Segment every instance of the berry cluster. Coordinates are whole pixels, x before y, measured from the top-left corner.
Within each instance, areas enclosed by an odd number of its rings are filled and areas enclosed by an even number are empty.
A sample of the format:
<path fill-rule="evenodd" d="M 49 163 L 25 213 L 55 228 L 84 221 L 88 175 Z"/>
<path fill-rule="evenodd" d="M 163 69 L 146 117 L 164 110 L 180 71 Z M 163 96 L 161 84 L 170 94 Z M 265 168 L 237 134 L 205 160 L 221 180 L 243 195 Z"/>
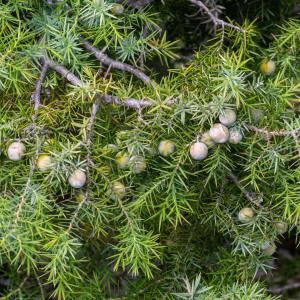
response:
<path fill-rule="evenodd" d="M 236 127 L 232 127 L 236 121 L 237 116 L 235 111 L 231 109 L 225 109 L 219 117 L 219 122 L 221 123 L 216 123 L 211 127 L 209 131 L 204 133 L 201 138 L 201 140 L 196 142 L 191 145 L 190 150 L 190 154 L 193 159 L 198 160 L 202 160 L 206 158 L 208 154 L 208 148 L 214 144 L 222 144 L 228 142 L 234 144 L 238 144 L 242 140 L 243 136 L 240 130 Z"/>
<path fill-rule="evenodd" d="M 202 133 L 201 140 L 192 144 L 190 148 L 190 154 L 193 159 L 198 160 L 202 160 L 206 158 L 208 154 L 208 148 L 216 144 L 222 144 L 228 142 L 234 144 L 238 144 L 242 140 L 243 136 L 240 130 L 236 127 L 232 127 L 236 120 L 236 112 L 231 109 L 225 109 L 223 113 L 219 117 L 220 122 L 213 125 L 208 132 Z M 175 146 L 173 142 L 169 140 L 164 140 L 159 143 L 158 149 L 159 153 L 163 156 L 168 156 L 175 151 Z"/>

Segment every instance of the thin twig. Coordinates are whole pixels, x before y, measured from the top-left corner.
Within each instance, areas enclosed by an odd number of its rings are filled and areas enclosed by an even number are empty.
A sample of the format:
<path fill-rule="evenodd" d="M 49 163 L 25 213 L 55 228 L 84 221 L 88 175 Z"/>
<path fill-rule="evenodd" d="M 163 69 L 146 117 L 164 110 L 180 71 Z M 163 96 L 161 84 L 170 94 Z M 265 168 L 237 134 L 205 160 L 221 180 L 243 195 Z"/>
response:
<path fill-rule="evenodd" d="M 134 221 L 130 216 L 127 209 L 125 207 L 122 201 L 118 196 L 117 198 L 118 204 L 120 208 L 125 216 L 129 225 L 131 226 L 129 227 L 132 227 L 134 223 Z"/>
<path fill-rule="evenodd" d="M 150 78 L 146 74 L 130 65 L 113 59 L 108 56 L 103 52 L 92 45 L 87 41 L 83 39 L 82 43 L 85 48 L 90 52 L 94 54 L 97 59 L 102 63 L 111 67 L 112 68 L 117 69 L 128 72 L 134 75 L 145 83 L 147 84 L 151 84 L 152 82 Z"/>
<path fill-rule="evenodd" d="M 111 70 L 111 65 L 109 65 L 103 77 L 104 81 L 106 79 L 109 74 Z"/>
<path fill-rule="evenodd" d="M 30 169 L 27 181 L 24 189 L 22 195 L 21 193 L 19 204 L 18 204 L 15 216 L 14 222 L 14 226 L 16 226 L 20 218 L 20 216 L 22 209 L 26 202 L 26 198 L 27 194 L 28 193 L 30 188 L 31 182 L 35 169 L 35 162 L 37 159 L 39 155 L 41 145 L 39 143 L 37 135 L 36 137 L 36 144 L 37 146 L 35 156 L 30 167 Z M 40 76 L 36 83 L 35 87 L 35 91 L 32 95 L 32 99 L 34 100 L 34 113 L 32 117 L 33 122 L 35 123 L 36 121 L 37 116 L 41 101 L 40 96 L 41 98 L 41 92 L 42 84 L 46 76 L 49 66 L 48 62 L 44 61 L 44 63 L 41 71 Z"/>
<path fill-rule="evenodd" d="M 296 282 L 292 283 L 276 287 L 273 287 L 267 290 L 273 294 L 281 294 L 282 292 L 294 289 L 296 289 L 300 288 L 300 282 Z"/>
<path fill-rule="evenodd" d="M 39 286 L 41 294 L 41 300 L 45 300 L 46 299 L 44 289 L 42 284 L 40 280 L 36 271 L 37 270 L 34 270 L 35 278 Z"/>
<path fill-rule="evenodd" d="M 89 200 L 90 192 L 90 168 L 92 165 L 92 157 L 91 159 L 92 154 L 91 149 L 92 143 L 92 139 L 93 127 L 96 120 L 96 118 L 97 112 L 99 108 L 99 104 L 94 103 L 92 107 L 91 117 L 90 118 L 88 126 L 86 132 L 86 137 L 84 141 L 85 146 L 86 144 L 87 154 L 86 158 L 87 164 L 86 171 L 87 181 L 85 194 L 83 198 L 78 205 L 73 216 L 71 221 L 68 226 L 67 233 L 70 233 L 72 229 L 80 211 L 84 204 Z"/>
<path fill-rule="evenodd" d="M 26 184 L 25 188 L 20 198 L 20 202 L 18 204 L 15 216 L 14 222 L 14 226 L 17 225 L 18 221 L 19 221 L 21 212 L 24 205 L 26 201 L 26 197 L 29 190 L 33 174 L 35 168 L 31 167 Z"/>
<path fill-rule="evenodd" d="M 266 139 L 269 139 L 276 136 L 289 136 L 289 135 L 293 136 L 299 132 L 300 132 L 300 128 L 298 128 L 291 130 L 286 130 L 270 131 L 266 129 L 258 128 L 256 126 L 248 124 L 244 124 L 245 127 L 250 130 L 256 133 L 264 135 Z"/>
<path fill-rule="evenodd" d="M 232 28 L 240 32 L 245 32 L 245 30 L 237 26 L 220 19 L 213 14 L 210 10 L 202 1 L 198 0 L 189 0 L 191 3 L 201 8 L 209 17 L 215 26 L 215 27 L 220 26 L 224 27 L 225 26 Z"/>
<path fill-rule="evenodd" d="M 244 196 L 252 203 L 258 207 L 261 208 L 262 206 L 258 201 L 258 200 L 253 197 L 251 193 L 246 190 L 245 189 L 242 185 L 237 177 L 231 171 L 229 174 L 229 177 L 232 181 L 241 191 Z"/>
<path fill-rule="evenodd" d="M 134 8 L 141 8 L 149 4 L 155 0 L 129 0 L 127 1 L 121 0 L 116 1 L 119 3 L 127 3 L 125 4 Z"/>
<path fill-rule="evenodd" d="M 296 147 L 299 155 L 300 155 L 300 145 L 298 140 L 299 138 L 296 133 L 292 133 L 293 138 L 295 142 Z"/>
<path fill-rule="evenodd" d="M 26 198 L 28 193 L 30 189 L 32 178 L 33 177 L 36 166 L 35 163 L 38 158 L 39 154 L 40 154 L 40 150 L 42 143 L 39 143 L 37 138 L 36 147 L 36 152 L 30 167 L 30 171 L 29 172 L 27 181 L 24 189 L 20 197 L 20 200 L 17 207 L 13 224 L 15 228 L 20 218 L 21 213 L 22 209 L 26 202 Z"/>

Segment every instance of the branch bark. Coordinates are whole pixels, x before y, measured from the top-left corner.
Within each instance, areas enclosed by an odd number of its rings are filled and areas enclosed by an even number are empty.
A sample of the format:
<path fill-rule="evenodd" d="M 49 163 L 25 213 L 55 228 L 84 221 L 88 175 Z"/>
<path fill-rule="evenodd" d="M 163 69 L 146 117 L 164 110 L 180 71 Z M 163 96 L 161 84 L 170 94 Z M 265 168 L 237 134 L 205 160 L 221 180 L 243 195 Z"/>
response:
<path fill-rule="evenodd" d="M 244 124 L 245 127 L 250 130 L 258 134 L 260 134 L 264 135 L 266 139 L 269 139 L 276 136 L 290 136 L 288 135 L 294 136 L 298 133 L 300 132 L 300 128 L 298 128 L 291 130 L 284 130 L 274 131 L 270 131 L 266 129 L 258 128 L 255 126 L 248 124 Z"/>
<path fill-rule="evenodd" d="M 299 289 L 300 287 L 300 282 L 293 282 L 295 283 L 291 283 L 280 286 L 273 287 L 268 290 L 270 292 L 273 294 L 281 294 L 282 292 L 294 289 Z"/>
<path fill-rule="evenodd" d="M 156 104 L 155 102 L 147 99 L 140 100 L 133 98 L 126 98 L 123 100 L 116 96 L 110 95 L 99 95 L 99 99 L 103 102 L 109 104 L 128 107 L 128 108 L 141 109 L 146 107 L 155 106 Z M 48 58 L 44 58 L 44 60 L 48 65 L 49 67 L 57 72 L 65 78 L 74 86 L 83 87 L 87 85 L 74 74 L 63 66 L 56 63 Z M 170 106 L 178 100 L 175 98 L 162 102 L 163 105 Z"/>
<path fill-rule="evenodd" d="M 35 85 L 35 90 L 33 94 L 32 93 L 32 98 L 34 102 L 34 109 L 36 115 L 41 103 L 41 93 L 42 85 L 45 79 L 47 71 L 48 71 L 49 67 L 48 63 L 46 62 L 44 62 L 41 70 L 40 75 Z M 36 116 L 35 117 L 36 119 Z"/>
<path fill-rule="evenodd" d="M 76 86 L 80 87 L 84 87 L 85 85 L 78 77 L 66 68 L 63 66 L 56 63 L 52 60 L 48 58 L 44 57 L 43 59 L 44 63 L 47 63 L 50 68 L 54 70 L 60 74 L 65 78 L 71 83 Z"/>
<path fill-rule="evenodd" d="M 90 52 L 94 54 L 94 55 L 99 61 L 105 65 L 109 66 L 112 68 L 128 72 L 134 75 L 148 85 L 152 83 L 151 79 L 145 74 L 141 71 L 128 64 L 120 62 L 121 61 L 114 60 L 98 49 L 85 40 L 83 40 L 82 43 L 85 48 Z"/>
<path fill-rule="evenodd" d="M 245 30 L 237 26 L 222 20 L 215 16 L 210 10 L 202 1 L 198 0 L 187 0 L 189 1 L 193 4 L 197 6 L 206 13 L 212 22 L 215 26 L 215 27 L 219 26 L 223 27 L 226 26 L 234 29 L 240 32 L 245 32 Z"/>
<path fill-rule="evenodd" d="M 122 3 L 126 2 L 126 4 L 129 6 L 133 7 L 134 8 L 141 8 L 149 4 L 155 0 L 128 0 L 127 3 L 126 1 L 122 0 L 120 0 L 116 2 L 121 3 Z"/>
<path fill-rule="evenodd" d="M 109 95 L 103 95 L 102 100 L 108 104 L 111 104 L 121 106 L 121 105 L 125 106 L 129 108 L 139 109 L 147 107 L 154 106 L 156 103 L 152 101 L 148 100 L 139 100 L 132 98 L 126 98 L 123 100 L 115 96 Z M 173 99 L 168 100 L 162 104 L 165 104 L 163 105 L 170 106 L 175 103 L 177 99 L 175 98 Z"/>

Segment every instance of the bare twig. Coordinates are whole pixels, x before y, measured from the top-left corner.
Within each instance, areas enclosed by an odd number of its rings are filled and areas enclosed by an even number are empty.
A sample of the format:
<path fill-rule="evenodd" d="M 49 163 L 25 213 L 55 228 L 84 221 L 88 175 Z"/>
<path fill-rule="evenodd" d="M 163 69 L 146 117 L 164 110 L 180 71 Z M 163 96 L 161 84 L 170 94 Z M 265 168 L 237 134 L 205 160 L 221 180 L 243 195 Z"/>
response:
<path fill-rule="evenodd" d="M 32 118 L 33 120 L 33 122 L 35 122 L 37 117 L 37 113 L 41 103 L 41 94 L 42 84 L 46 76 L 46 74 L 49 68 L 49 66 L 47 62 L 44 62 L 44 63 L 41 70 L 40 75 L 35 85 L 35 90 L 33 94 L 32 95 L 32 99 L 34 102 L 34 112 L 35 112 Z"/>
<path fill-rule="evenodd" d="M 108 95 L 104 95 L 100 98 L 104 103 L 111 104 L 120 106 L 124 106 L 130 108 L 139 109 L 143 108 L 157 105 L 156 101 L 146 100 L 147 99 L 140 100 L 133 98 L 126 98 L 123 100 L 116 96 Z M 48 58 L 43 59 L 48 63 L 49 67 L 51 68 L 60 74 L 65 78 L 72 84 L 79 87 L 83 87 L 87 85 L 82 81 L 74 74 L 63 66 L 55 63 L 55 62 Z M 178 100 L 175 98 L 167 100 L 164 102 L 162 102 L 163 105 L 170 106 L 176 102 Z"/>
<path fill-rule="evenodd" d="M 267 290 L 273 294 L 281 294 L 282 292 L 294 289 L 296 289 L 300 288 L 300 282 L 298 281 L 299 282 L 289 283 L 291 284 L 286 284 L 281 286 L 269 288 L 271 289 Z"/>
<path fill-rule="evenodd" d="M 103 79 L 106 79 L 109 74 L 111 70 L 111 65 L 109 65 L 103 77 Z"/>
<path fill-rule="evenodd" d="M 141 8 L 149 4 L 155 0 L 126 0 L 128 1 L 120 0 L 116 1 L 119 3 L 125 3 L 129 6 L 130 6 L 134 8 Z"/>
<path fill-rule="evenodd" d="M 271 131 L 264 129 L 258 128 L 252 125 L 248 124 L 244 124 L 245 127 L 250 130 L 256 133 L 264 135 L 266 139 L 269 139 L 276 136 L 289 136 L 289 135 L 293 136 L 299 132 L 300 132 L 300 128 L 298 128 L 291 130 L 287 130 Z"/>
<path fill-rule="evenodd" d="M 152 82 L 150 78 L 145 74 L 141 71 L 128 64 L 120 62 L 121 61 L 114 60 L 108 56 L 103 52 L 92 45 L 88 42 L 88 41 L 84 40 L 82 42 L 84 47 L 90 52 L 94 54 L 97 59 L 102 63 L 111 67 L 112 68 L 117 69 L 128 72 L 134 75 L 145 83 L 147 84 L 151 84 Z"/>
<path fill-rule="evenodd" d="M 232 181 L 241 191 L 244 196 L 252 203 L 258 207 L 260 207 L 261 209 L 262 205 L 258 202 L 258 200 L 253 197 L 251 193 L 244 188 L 237 177 L 231 171 L 229 174 L 229 177 Z"/>
<path fill-rule="evenodd" d="M 157 104 L 153 101 L 149 100 L 142 99 L 144 100 L 140 100 L 133 98 L 126 98 L 123 100 L 115 96 L 109 95 L 103 95 L 102 100 L 106 103 L 121 106 L 121 105 L 125 106 L 129 108 L 139 109 L 156 105 Z M 174 98 L 161 103 L 167 106 L 170 106 L 176 102 L 177 100 L 178 99 Z"/>
<path fill-rule="evenodd" d="M 198 0 L 189 0 L 191 3 L 201 8 L 208 16 L 214 25 L 215 27 L 220 26 L 224 28 L 224 26 L 226 26 L 234 29 L 240 32 L 245 32 L 245 30 L 237 26 L 220 19 L 211 12 L 211 11 L 202 1 Z"/>
<path fill-rule="evenodd" d="M 83 87 L 86 85 L 75 75 L 69 70 L 63 66 L 56 63 L 52 60 L 49 58 L 44 57 L 43 60 L 46 64 L 47 63 L 50 68 L 54 70 L 60 74 L 65 78 L 71 83 L 76 86 Z"/>

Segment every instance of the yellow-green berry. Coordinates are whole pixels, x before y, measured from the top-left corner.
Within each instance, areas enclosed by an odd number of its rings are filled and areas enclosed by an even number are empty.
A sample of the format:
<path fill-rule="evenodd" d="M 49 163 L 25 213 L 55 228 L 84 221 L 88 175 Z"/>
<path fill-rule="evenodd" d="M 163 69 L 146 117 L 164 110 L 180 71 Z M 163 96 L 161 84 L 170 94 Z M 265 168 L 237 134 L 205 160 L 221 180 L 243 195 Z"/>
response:
<path fill-rule="evenodd" d="M 115 161 L 117 165 L 120 169 L 124 169 L 128 167 L 128 164 L 130 159 L 127 153 L 118 152 L 116 156 Z"/>
<path fill-rule="evenodd" d="M 271 242 L 267 241 L 261 246 L 262 251 L 267 255 L 271 255 L 270 256 L 274 254 L 276 251 L 276 247 L 274 243 L 269 243 Z"/>
<path fill-rule="evenodd" d="M 283 234 L 288 230 L 288 226 L 287 223 L 283 222 L 277 222 L 276 221 L 275 226 L 276 229 L 279 234 Z"/>
<path fill-rule="evenodd" d="M 160 142 L 158 149 L 160 154 L 166 157 L 167 156 L 168 156 L 174 152 L 175 148 L 175 146 L 173 142 L 169 140 L 164 140 Z"/>
<path fill-rule="evenodd" d="M 271 75 L 275 72 L 276 66 L 274 61 L 273 60 L 269 60 L 265 59 L 265 61 L 264 59 L 260 65 L 260 70 L 262 74 L 267 75 Z"/>
<path fill-rule="evenodd" d="M 239 211 L 238 215 L 238 219 L 242 222 L 247 222 L 251 220 L 254 216 L 254 210 L 253 212 L 252 208 L 246 207 L 244 208 L 243 208 Z"/>
<path fill-rule="evenodd" d="M 51 156 L 50 156 L 46 154 L 40 154 L 36 162 L 36 165 L 39 170 L 43 172 L 50 170 L 50 169 L 52 166 L 52 161 Z"/>
<path fill-rule="evenodd" d="M 77 201 L 79 203 L 85 200 L 86 196 L 85 198 L 85 193 L 81 191 L 79 192 L 75 195 L 76 202 Z"/>
<path fill-rule="evenodd" d="M 115 15 L 121 15 L 124 11 L 124 6 L 121 4 L 114 4 L 112 8 L 111 7 L 111 12 Z"/>
<path fill-rule="evenodd" d="M 116 181 L 114 182 L 113 183 L 111 189 L 111 195 L 110 193 L 111 198 L 115 200 L 119 199 L 123 199 L 124 198 L 126 194 L 126 189 L 122 182 Z"/>

